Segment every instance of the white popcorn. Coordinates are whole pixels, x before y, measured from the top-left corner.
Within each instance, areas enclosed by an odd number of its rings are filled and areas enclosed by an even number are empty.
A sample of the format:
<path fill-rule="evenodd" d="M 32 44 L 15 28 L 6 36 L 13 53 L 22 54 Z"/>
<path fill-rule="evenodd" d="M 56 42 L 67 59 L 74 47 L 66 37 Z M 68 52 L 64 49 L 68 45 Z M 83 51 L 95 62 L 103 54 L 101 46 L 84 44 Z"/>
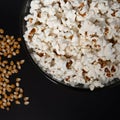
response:
<path fill-rule="evenodd" d="M 57 19 L 57 17 L 53 16 L 52 16 L 47 20 L 46 24 L 50 27 L 48 28 L 57 28 L 58 27 L 60 23 Z"/>
<path fill-rule="evenodd" d="M 76 21 L 75 20 L 76 15 L 75 14 L 75 10 L 67 10 L 65 14 L 67 19 L 71 21 L 72 22 Z"/>
<path fill-rule="evenodd" d="M 30 13 L 25 17 L 27 31 L 26 29 L 24 36 L 27 45 L 29 49 L 33 49 L 31 55 L 36 63 L 45 71 L 49 74 L 53 76 L 53 78 L 59 81 L 64 81 L 64 83 L 73 86 L 80 84 L 83 84 L 85 88 L 90 88 L 90 90 L 99 87 L 101 88 L 109 82 L 114 80 L 114 78 L 120 78 L 120 18 L 120 3 L 117 2 L 117 0 L 93 0 L 88 4 L 88 0 L 67 0 L 69 1 L 61 0 L 32 0 L 31 3 Z M 113 65 L 115 69 L 111 70 Z"/>
<path fill-rule="evenodd" d="M 120 59 L 120 55 L 118 55 L 116 59 L 119 61 Z"/>
<path fill-rule="evenodd" d="M 73 7 L 79 7 L 79 6 L 82 1 L 83 0 L 74 0 L 76 1 L 72 0 L 69 2 L 71 3 Z"/>
<path fill-rule="evenodd" d="M 114 46 L 119 56 L 120 50 L 120 44 L 117 44 Z"/>
<path fill-rule="evenodd" d="M 104 49 L 104 55 L 106 58 L 106 60 L 109 60 L 114 56 L 112 55 L 115 50 L 112 48 L 112 43 L 109 43 L 109 45 L 108 43 Z"/>
<path fill-rule="evenodd" d="M 57 0 L 41 0 L 45 6 L 50 5 L 54 2 L 59 1 Z"/>
<path fill-rule="evenodd" d="M 32 10 L 36 10 L 40 8 L 41 4 L 38 4 L 41 2 L 38 0 L 34 0 L 36 1 L 31 1 L 31 4 L 30 5 Z"/>

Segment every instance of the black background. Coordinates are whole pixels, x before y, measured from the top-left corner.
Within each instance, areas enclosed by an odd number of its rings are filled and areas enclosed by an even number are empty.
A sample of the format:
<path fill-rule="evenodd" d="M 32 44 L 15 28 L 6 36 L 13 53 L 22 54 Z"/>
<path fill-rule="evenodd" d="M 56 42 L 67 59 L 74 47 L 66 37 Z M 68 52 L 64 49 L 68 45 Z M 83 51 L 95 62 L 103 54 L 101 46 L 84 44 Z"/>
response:
<path fill-rule="evenodd" d="M 118 116 L 119 118 L 120 96 L 120 86 L 115 87 L 113 88 L 109 88 L 101 90 L 95 90 L 94 92 L 79 90 L 79 91 L 57 85 L 53 83 L 44 77 L 36 68 L 31 62 L 28 57 L 24 51 L 24 48 L 21 48 L 21 54 L 17 57 L 12 58 L 15 59 L 25 59 L 26 61 L 22 68 L 22 69 L 19 75 L 22 79 L 22 86 L 24 89 L 25 95 L 30 97 L 30 105 L 26 106 L 22 105 L 13 105 L 10 111 L 8 112 L 4 110 L 0 110 L 0 120 L 54 120 L 71 120 L 92 119 L 96 119 L 100 118 L 101 119 L 105 118 L 109 119 L 110 118 L 114 119 Z M 0 28 L 4 28 L 9 35 L 14 35 L 17 37 L 22 36 L 20 33 L 20 19 L 21 11 L 23 7 L 24 0 L 0 0 Z"/>

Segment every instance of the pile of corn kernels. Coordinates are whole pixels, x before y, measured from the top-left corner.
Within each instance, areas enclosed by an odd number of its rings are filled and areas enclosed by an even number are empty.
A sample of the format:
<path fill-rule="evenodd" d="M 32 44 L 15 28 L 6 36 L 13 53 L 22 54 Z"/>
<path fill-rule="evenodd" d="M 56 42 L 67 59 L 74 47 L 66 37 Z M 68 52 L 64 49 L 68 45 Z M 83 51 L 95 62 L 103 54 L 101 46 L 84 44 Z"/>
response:
<path fill-rule="evenodd" d="M 18 78 L 13 79 L 15 74 L 17 75 L 21 69 L 23 64 L 24 64 L 25 60 L 24 59 L 16 61 L 14 61 L 13 57 L 16 56 L 20 53 L 20 43 L 22 39 L 21 38 L 17 38 L 17 39 L 13 36 L 5 35 L 4 30 L 2 29 L 0 29 L 0 108 L 3 109 L 9 110 L 10 109 L 12 104 L 14 103 L 17 104 L 21 104 L 22 100 L 26 106 L 27 105 L 29 104 L 29 97 L 24 97 L 24 91 L 20 86 L 20 84 L 21 78 L 17 77 Z"/>

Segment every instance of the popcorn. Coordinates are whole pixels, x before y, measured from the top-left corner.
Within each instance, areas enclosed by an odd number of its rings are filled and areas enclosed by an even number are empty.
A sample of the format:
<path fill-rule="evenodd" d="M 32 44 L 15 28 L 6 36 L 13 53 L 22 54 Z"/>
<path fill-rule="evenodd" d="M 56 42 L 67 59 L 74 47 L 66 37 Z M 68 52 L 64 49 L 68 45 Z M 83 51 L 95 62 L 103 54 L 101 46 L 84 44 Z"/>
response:
<path fill-rule="evenodd" d="M 32 0 L 31 5 L 30 12 L 25 18 L 27 31 L 26 29 L 24 36 L 28 48 L 33 49 L 31 55 L 40 68 L 41 68 L 49 74 L 53 76 L 56 80 L 61 81 L 63 80 L 65 84 L 68 84 L 72 86 L 75 86 L 79 84 L 83 84 L 85 88 L 89 88 L 92 90 L 95 88 L 99 87 L 101 88 L 109 82 L 114 80 L 114 78 L 120 78 L 120 18 L 120 3 L 116 0 L 91 0 L 91 2 L 86 0 L 66 0 L 68 1 L 62 0 Z"/>
<path fill-rule="evenodd" d="M 112 47 L 112 43 L 110 43 L 106 45 L 104 49 L 104 55 L 106 58 L 106 60 L 110 60 L 113 56 L 113 52 L 115 52 L 114 48 L 113 50 Z"/>
<path fill-rule="evenodd" d="M 76 15 L 75 14 L 75 10 L 68 10 L 70 11 L 66 10 L 65 15 L 66 13 L 66 18 L 72 22 L 76 21 L 75 20 Z"/>
<path fill-rule="evenodd" d="M 41 0 L 41 1 L 45 6 L 50 5 L 54 2 L 57 2 L 59 0 Z"/>

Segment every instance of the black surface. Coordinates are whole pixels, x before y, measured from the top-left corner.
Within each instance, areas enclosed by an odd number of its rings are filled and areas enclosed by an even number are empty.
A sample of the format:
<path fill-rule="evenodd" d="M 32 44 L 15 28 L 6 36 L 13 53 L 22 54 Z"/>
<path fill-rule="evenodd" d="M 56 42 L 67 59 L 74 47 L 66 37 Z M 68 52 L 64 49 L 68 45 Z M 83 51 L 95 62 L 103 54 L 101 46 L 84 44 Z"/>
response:
<path fill-rule="evenodd" d="M 92 92 L 80 90 L 78 91 L 65 87 L 59 86 L 46 79 L 36 68 L 30 61 L 26 55 L 23 48 L 21 49 L 22 53 L 21 53 L 18 58 L 14 57 L 14 59 L 21 59 L 22 58 L 26 60 L 25 64 L 23 65 L 23 69 L 21 70 L 20 75 L 22 78 L 22 87 L 24 88 L 25 94 L 26 95 L 30 97 L 30 105 L 26 106 L 22 105 L 13 105 L 10 111 L 8 112 L 4 110 L 0 110 L 0 120 L 73 120 L 90 119 L 97 118 L 95 119 L 101 118 L 101 119 L 105 117 L 115 119 L 116 116 L 119 116 L 120 98 L 120 86 L 114 87 Z M 9 35 L 15 35 L 16 37 L 21 36 L 19 23 L 20 13 L 23 8 L 23 6 L 24 0 L 10 0 L 8 1 L 4 0 L 0 0 L 0 29 L 1 27 L 5 29 Z"/>

